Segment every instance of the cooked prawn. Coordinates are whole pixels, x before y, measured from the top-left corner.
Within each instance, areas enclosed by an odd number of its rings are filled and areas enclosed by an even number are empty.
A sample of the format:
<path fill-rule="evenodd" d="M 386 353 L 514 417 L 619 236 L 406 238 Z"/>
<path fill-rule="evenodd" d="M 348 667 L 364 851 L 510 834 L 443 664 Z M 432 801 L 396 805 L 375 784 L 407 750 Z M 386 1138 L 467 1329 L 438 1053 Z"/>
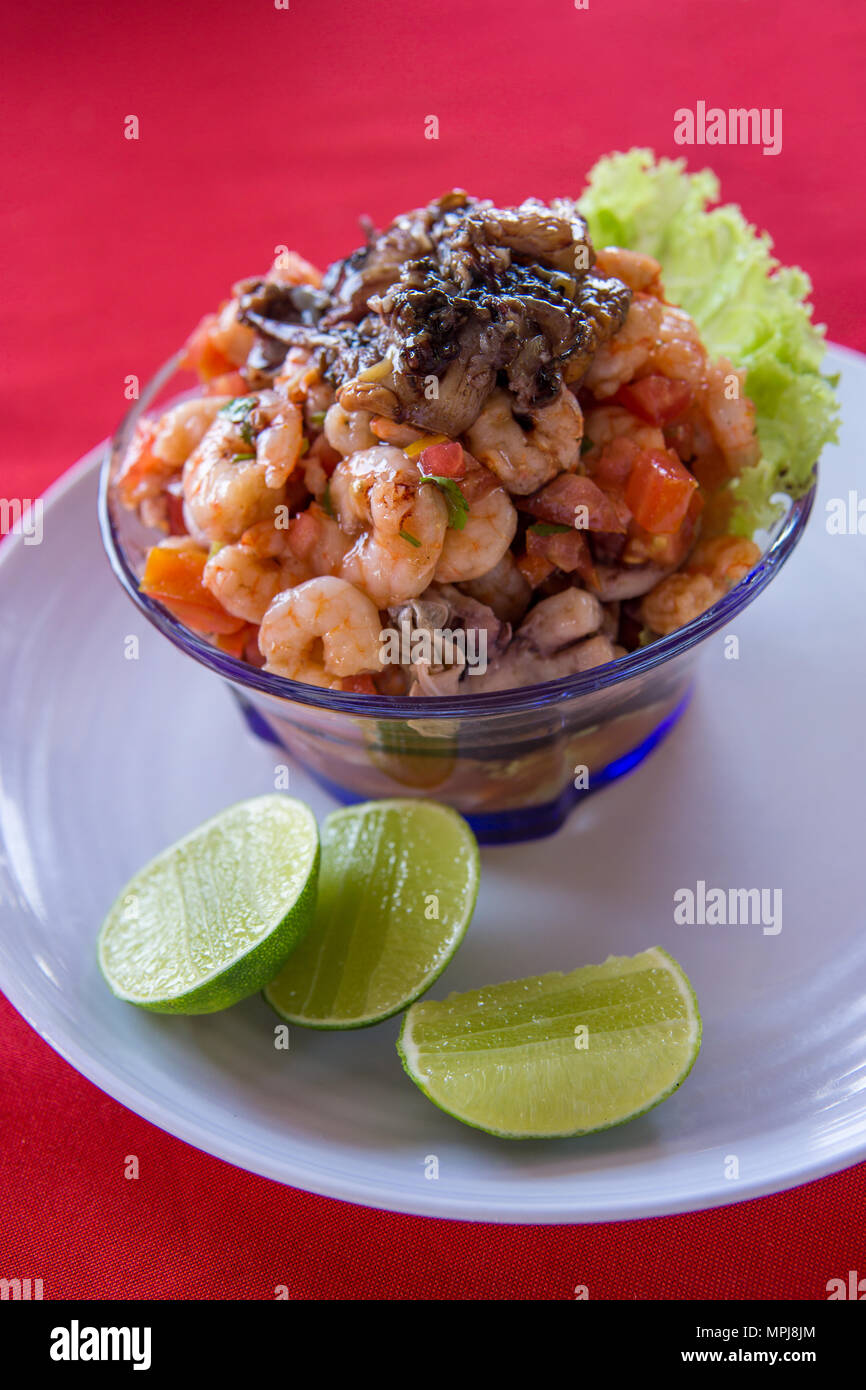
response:
<path fill-rule="evenodd" d="M 662 266 L 653 258 L 627 249 L 611 246 L 596 250 L 595 269 L 608 276 L 615 276 L 635 292 L 644 292 L 661 298 L 662 288 L 660 280 Z"/>
<path fill-rule="evenodd" d="M 380 624 L 379 614 L 372 600 L 344 579 L 326 576 L 311 579 L 277 596 L 264 615 L 259 632 L 259 648 L 265 659 L 265 669 L 281 676 L 319 686 L 339 689 L 343 678 L 378 671 L 381 665 Z"/>
<path fill-rule="evenodd" d="M 631 439 L 643 449 L 665 449 L 665 438 L 662 429 L 639 419 L 625 408 L 617 405 L 606 405 L 592 408 L 586 413 L 584 423 L 585 437 L 587 448 L 603 448 L 616 438 L 623 437 Z"/>
<path fill-rule="evenodd" d="M 447 525 L 447 505 L 438 487 L 426 484 L 416 464 L 398 448 L 380 445 L 353 454 L 339 463 L 331 478 L 330 495 L 343 531 L 356 538 L 341 564 L 342 577 L 361 588 L 381 609 L 420 595 L 431 581 L 443 548 Z"/>
<path fill-rule="evenodd" d="M 334 403 L 327 411 L 324 421 L 324 432 L 327 440 L 331 447 L 344 457 L 361 450 L 375 447 L 379 440 L 370 427 L 372 417 L 370 413 L 362 410 L 348 412 L 338 403 Z"/>
<path fill-rule="evenodd" d="M 711 365 L 706 374 L 706 386 L 701 395 L 701 404 L 712 435 L 722 454 L 729 472 L 734 476 L 760 459 L 760 446 L 755 427 L 755 406 L 743 391 L 745 376 L 744 371 L 736 371 L 727 359 L 719 359 Z"/>
<path fill-rule="evenodd" d="M 639 610 L 642 622 L 655 633 L 664 636 L 670 634 L 699 616 L 714 604 L 726 590 L 706 574 L 697 572 L 678 572 L 669 575 L 653 588 L 643 599 Z"/>
<path fill-rule="evenodd" d="M 191 534 L 208 542 L 234 542 L 255 523 L 273 516 L 275 507 L 283 501 L 286 482 L 300 457 L 303 441 L 301 410 L 270 392 L 263 392 L 245 421 L 235 421 L 227 413 L 218 414 L 183 468 L 184 514 Z"/>
<path fill-rule="evenodd" d="M 313 572 L 290 550 L 287 531 L 278 529 L 269 521 L 262 521 L 246 531 L 237 543 L 220 546 L 209 558 L 203 571 L 203 582 L 228 613 L 252 623 L 260 623 L 268 607 L 277 594 L 310 578 Z"/>
<path fill-rule="evenodd" d="M 663 303 L 649 294 L 635 293 L 624 326 L 597 353 L 582 383 L 593 392 L 597 399 L 606 399 L 614 395 L 619 388 L 639 376 L 654 373 L 696 385 L 702 381 L 706 367 L 706 355 L 695 323 L 685 311 Z"/>
<path fill-rule="evenodd" d="M 498 477 L 511 494 L 525 495 L 535 491 L 562 471 L 574 471 L 579 463 L 583 426 L 582 412 L 575 396 L 568 388 L 563 387 L 558 397 L 530 413 L 531 428 L 525 431 L 512 413 L 513 398 L 503 389 L 495 390 L 466 434 L 471 453 Z"/>
<path fill-rule="evenodd" d="M 664 309 L 658 300 L 648 295 L 637 293 L 632 299 L 625 322 L 620 330 L 599 348 L 582 382 L 600 400 L 614 395 L 619 387 L 632 380 L 648 361 L 659 337 Z"/>
<path fill-rule="evenodd" d="M 443 547 L 434 575 L 436 582 L 454 583 L 476 579 L 488 573 L 503 557 L 508 550 L 517 528 L 517 512 L 504 488 L 499 486 L 470 504 L 464 528 L 447 530 Z"/>

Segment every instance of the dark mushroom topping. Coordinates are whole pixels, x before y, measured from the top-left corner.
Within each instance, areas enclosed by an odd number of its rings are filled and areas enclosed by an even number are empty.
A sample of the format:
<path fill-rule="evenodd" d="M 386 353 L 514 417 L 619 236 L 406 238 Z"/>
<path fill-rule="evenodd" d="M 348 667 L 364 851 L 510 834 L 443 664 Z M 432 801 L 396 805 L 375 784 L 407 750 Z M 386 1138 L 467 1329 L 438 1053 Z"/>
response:
<path fill-rule="evenodd" d="M 515 413 L 525 414 L 557 396 L 564 382 L 572 387 L 581 380 L 600 345 L 622 327 L 632 294 L 620 280 L 592 272 L 594 255 L 585 224 L 572 201 L 560 198 L 548 206 L 534 199 L 504 210 L 455 190 L 425 207 L 397 218 L 382 234 L 369 233 L 366 245 L 328 268 L 321 289 L 262 281 L 246 282 L 240 296 L 240 318 L 258 331 L 254 368 L 273 372 L 290 346 L 306 346 L 347 410 L 363 409 L 455 438 L 472 424 L 498 384 L 513 393 Z"/>

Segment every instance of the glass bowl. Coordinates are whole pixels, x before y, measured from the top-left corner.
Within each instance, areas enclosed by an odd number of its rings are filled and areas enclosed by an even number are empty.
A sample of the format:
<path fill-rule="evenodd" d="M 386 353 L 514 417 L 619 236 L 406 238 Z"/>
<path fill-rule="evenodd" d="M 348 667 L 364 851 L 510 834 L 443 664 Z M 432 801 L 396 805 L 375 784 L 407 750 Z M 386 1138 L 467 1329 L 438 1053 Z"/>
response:
<path fill-rule="evenodd" d="M 113 495 L 113 481 L 138 420 L 146 410 L 195 394 L 177 382 L 179 354 L 165 365 L 143 391 L 109 445 L 100 476 L 99 507 L 101 534 L 113 571 L 139 611 L 175 645 L 228 683 L 251 730 L 283 749 L 341 802 L 388 797 L 431 797 L 453 806 L 467 818 L 481 843 L 523 841 L 554 833 L 578 801 L 634 768 L 668 734 L 689 701 L 700 645 L 750 604 L 782 566 L 801 537 L 811 511 L 815 488 L 791 505 L 772 530 L 763 557 L 745 577 L 709 610 L 678 631 L 611 663 L 543 684 L 488 694 L 423 698 L 372 696 L 321 689 L 259 670 L 209 645 L 138 588 L 148 548 L 162 534 L 144 527 L 136 515 L 121 508 Z"/>

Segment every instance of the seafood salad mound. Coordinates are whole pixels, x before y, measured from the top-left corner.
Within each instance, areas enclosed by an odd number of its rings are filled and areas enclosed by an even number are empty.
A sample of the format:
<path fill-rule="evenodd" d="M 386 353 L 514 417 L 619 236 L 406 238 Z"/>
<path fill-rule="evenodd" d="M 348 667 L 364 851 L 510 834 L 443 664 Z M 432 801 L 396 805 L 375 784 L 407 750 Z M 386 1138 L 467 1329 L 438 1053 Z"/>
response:
<path fill-rule="evenodd" d="M 203 383 L 199 394 L 140 424 L 115 477 L 115 499 L 164 534 L 149 550 L 140 588 L 219 649 L 282 676 L 321 687 L 394 696 L 471 694 L 537 684 L 611 662 L 697 618 L 753 567 L 761 552 L 749 533 L 772 516 L 771 493 L 805 491 L 819 447 L 834 431 L 830 386 L 819 376 L 803 283 L 781 282 L 767 248 L 736 212 L 749 240 L 768 259 L 758 278 L 799 319 L 775 358 L 775 394 L 763 416 L 748 393 L 768 375 L 752 317 L 738 336 L 727 319 L 717 341 L 744 345 L 745 362 L 717 348 L 665 289 L 667 257 L 652 255 L 633 228 L 662 226 L 657 205 L 686 188 L 670 210 L 670 258 L 683 267 L 683 221 L 718 217 L 703 210 L 710 192 L 676 165 L 637 151 L 601 162 L 580 205 L 567 198 L 503 208 L 456 190 L 367 234 L 364 245 L 322 273 L 296 253 L 283 252 L 266 275 L 237 283 L 229 300 L 194 330 L 183 359 Z M 810 378 L 812 435 L 791 427 L 801 454 L 777 446 Z M 724 290 L 721 263 L 703 268 L 707 280 Z M 782 369 L 795 377 L 795 396 L 784 397 Z M 682 287 L 704 286 L 692 265 Z"/>

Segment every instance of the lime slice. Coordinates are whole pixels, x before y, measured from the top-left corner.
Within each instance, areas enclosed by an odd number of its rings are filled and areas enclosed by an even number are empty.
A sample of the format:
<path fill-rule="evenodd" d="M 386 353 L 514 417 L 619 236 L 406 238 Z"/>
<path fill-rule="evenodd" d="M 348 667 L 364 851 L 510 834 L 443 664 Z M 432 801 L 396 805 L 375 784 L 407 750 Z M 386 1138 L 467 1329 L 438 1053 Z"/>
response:
<path fill-rule="evenodd" d="M 288 1021 L 315 1028 L 346 1029 L 371 1025 L 399 1011 L 430 987 L 448 963 L 461 942 L 474 909 L 480 873 L 478 846 L 469 826 L 454 810 L 429 800 L 393 799 L 361 804 L 336 811 L 325 821 L 322 831 L 322 854 L 315 924 L 283 971 L 265 990 L 266 1000 Z"/>
<path fill-rule="evenodd" d="M 319 853 L 318 831 L 310 808 L 286 796 L 271 794 L 232 805 L 156 857 L 131 879 L 109 911 L 98 940 L 99 964 L 112 991 L 122 999 L 160 1013 L 201 1014 L 223 1009 L 260 990 L 277 973 L 313 921 Z"/>
<path fill-rule="evenodd" d="M 664 949 L 652 948 L 633 957 L 609 957 L 604 964 L 518 980 L 414 1005 L 406 1016 L 397 1046 L 407 1073 L 432 1102 L 462 1122 L 506 1138 L 541 1138 L 580 1135 L 626 1122 L 663 1101 L 683 1082 L 700 1049 L 701 1022 L 693 989 L 678 963 Z"/>

